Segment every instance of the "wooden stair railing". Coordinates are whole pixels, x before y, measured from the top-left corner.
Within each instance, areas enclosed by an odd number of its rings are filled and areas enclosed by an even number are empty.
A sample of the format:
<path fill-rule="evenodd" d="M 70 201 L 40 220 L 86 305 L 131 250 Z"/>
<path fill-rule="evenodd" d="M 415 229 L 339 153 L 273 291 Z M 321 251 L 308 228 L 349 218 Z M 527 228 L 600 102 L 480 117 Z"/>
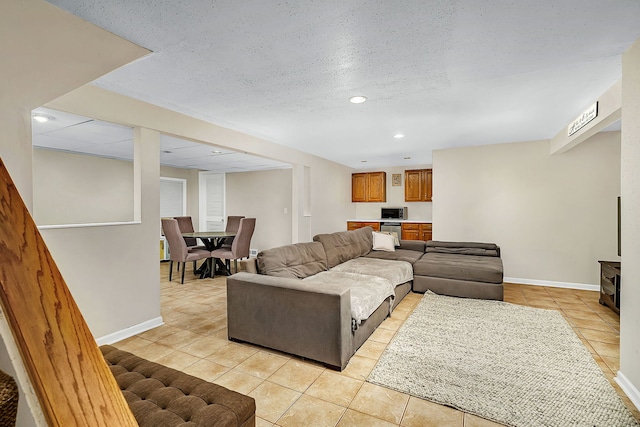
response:
<path fill-rule="evenodd" d="M 51 426 L 86 426 L 125 427 L 138 425 L 129 408 L 65 282 L 1 159 L 0 160 L 0 303 L 47 423 Z"/>

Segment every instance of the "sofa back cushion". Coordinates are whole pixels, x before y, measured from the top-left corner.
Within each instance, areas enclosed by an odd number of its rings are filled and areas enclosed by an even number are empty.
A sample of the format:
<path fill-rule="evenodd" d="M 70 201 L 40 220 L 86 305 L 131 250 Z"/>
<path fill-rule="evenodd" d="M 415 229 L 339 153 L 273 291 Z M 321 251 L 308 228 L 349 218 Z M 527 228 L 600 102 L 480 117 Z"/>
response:
<path fill-rule="evenodd" d="M 262 274 L 280 277 L 297 278 L 301 279 L 318 273 L 327 270 L 327 259 L 322 244 L 315 242 L 298 243 L 261 251 L 257 257 L 258 271 Z"/>
<path fill-rule="evenodd" d="M 456 242 L 434 241 L 427 241 L 425 253 L 439 253 L 464 255 L 500 257 L 500 249 L 495 243 L 469 242 Z"/>
<path fill-rule="evenodd" d="M 364 227 L 356 230 L 339 232 L 328 234 L 320 234 L 313 237 L 314 242 L 320 242 L 323 246 L 327 258 L 328 268 L 332 268 L 339 264 L 358 257 L 366 255 L 372 250 L 373 242 L 373 229 L 370 227 Z"/>

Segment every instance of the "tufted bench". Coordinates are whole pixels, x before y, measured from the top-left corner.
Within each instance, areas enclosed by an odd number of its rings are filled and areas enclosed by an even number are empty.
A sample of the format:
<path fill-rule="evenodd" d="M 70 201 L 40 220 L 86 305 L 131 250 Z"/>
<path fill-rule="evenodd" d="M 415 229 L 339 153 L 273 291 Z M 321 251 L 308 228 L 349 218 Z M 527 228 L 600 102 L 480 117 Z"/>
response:
<path fill-rule="evenodd" d="M 229 426 L 240 427 L 255 426 L 255 399 L 201 379 L 147 360 L 109 345 L 103 345 L 100 349 L 125 397 L 140 427 L 225 427 Z"/>
<path fill-rule="evenodd" d="M 19 396 L 19 391 L 16 383 L 12 377 L 0 370 L 0 427 L 14 427 L 16 423 L 17 411 Z"/>

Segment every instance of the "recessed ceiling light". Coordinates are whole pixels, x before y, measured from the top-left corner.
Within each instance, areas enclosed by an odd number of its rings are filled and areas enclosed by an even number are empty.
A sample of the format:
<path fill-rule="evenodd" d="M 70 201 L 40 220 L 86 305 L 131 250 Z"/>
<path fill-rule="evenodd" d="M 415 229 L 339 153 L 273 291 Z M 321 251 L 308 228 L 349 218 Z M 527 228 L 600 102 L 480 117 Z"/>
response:
<path fill-rule="evenodd" d="M 33 119 L 41 123 L 43 123 L 51 120 L 55 120 L 55 118 L 54 117 L 39 113 L 33 114 Z"/>
<path fill-rule="evenodd" d="M 411 157 L 404 157 L 405 160 L 407 160 L 411 159 Z"/>
<path fill-rule="evenodd" d="M 221 154 L 222 154 L 222 151 L 217 150 L 213 150 L 212 153 L 216 155 Z"/>
<path fill-rule="evenodd" d="M 173 152 L 169 150 L 163 150 L 162 153 L 169 154 Z"/>
<path fill-rule="evenodd" d="M 365 102 L 367 99 L 367 97 L 363 96 L 354 96 L 350 98 L 349 99 L 349 100 L 351 103 L 358 104 Z"/>
<path fill-rule="evenodd" d="M 362 163 L 366 163 L 368 161 L 366 160 L 361 160 Z"/>
<path fill-rule="evenodd" d="M 405 135 L 400 133 L 398 133 L 394 135 L 395 140 L 396 139 L 399 139 L 404 138 Z"/>

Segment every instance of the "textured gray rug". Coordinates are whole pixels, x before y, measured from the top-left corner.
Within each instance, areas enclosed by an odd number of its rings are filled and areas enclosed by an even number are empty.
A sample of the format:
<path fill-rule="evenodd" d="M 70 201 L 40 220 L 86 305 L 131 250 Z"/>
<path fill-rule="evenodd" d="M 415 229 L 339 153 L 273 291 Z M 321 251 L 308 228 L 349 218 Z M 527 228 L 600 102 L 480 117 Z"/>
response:
<path fill-rule="evenodd" d="M 449 406 L 510 426 L 580 426 L 588 427 L 638 426 L 636 422 L 587 350 L 558 311 L 525 307 L 502 302 L 453 298 L 427 293 L 413 313 L 398 332 L 369 376 L 368 381 L 421 398 Z"/>

